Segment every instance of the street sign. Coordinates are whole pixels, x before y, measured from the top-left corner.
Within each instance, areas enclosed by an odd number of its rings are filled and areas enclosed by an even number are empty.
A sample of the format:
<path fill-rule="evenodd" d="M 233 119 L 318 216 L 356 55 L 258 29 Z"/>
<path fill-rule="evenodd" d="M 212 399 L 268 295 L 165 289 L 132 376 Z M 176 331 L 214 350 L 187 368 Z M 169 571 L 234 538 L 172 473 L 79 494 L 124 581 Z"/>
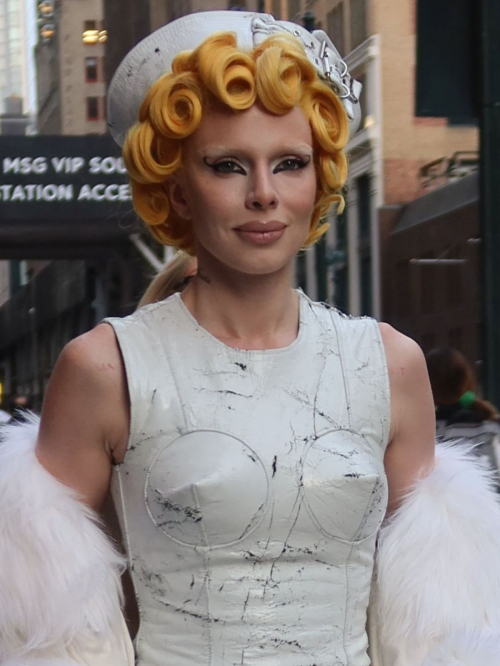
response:
<path fill-rule="evenodd" d="M 125 242 L 129 233 L 135 229 L 136 218 L 133 208 L 128 178 L 119 149 L 108 136 L 36 136 L 32 137 L 12 136 L 0 136 L 0 258 L 12 258 L 24 249 L 30 250 L 26 256 L 33 256 L 34 250 L 41 259 L 44 255 L 44 248 L 52 248 L 49 254 L 53 256 L 53 246 L 73 247 L 111 244 Z"/>

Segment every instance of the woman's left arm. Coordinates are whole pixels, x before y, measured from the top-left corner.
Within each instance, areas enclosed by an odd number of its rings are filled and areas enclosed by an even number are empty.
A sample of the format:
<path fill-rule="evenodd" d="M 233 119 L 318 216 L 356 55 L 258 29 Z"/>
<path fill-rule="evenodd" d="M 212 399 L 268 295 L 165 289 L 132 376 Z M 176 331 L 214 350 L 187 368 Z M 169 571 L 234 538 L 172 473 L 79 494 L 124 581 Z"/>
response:
<path fill-rule="evenodd" d="M 385 350 L 390 381 L 391 397 L 391 428 L 390 441 L 385 454 L 385 467 L 389 485 L 389 513 L 398 507 L 405 494 L 419 478 L 426 476 L 432 470 L 434 463 L 435 439 L 435 413 L 431 389 L 424 356 L 417 343 L 397 331 L 388 324 L 379 324 Z"/>
<path fill-rule="evenodd" d="M 383 655 L 372 662 L 390 666 L 435 666 L 439 664 L 459 664 L 463 666 L 499 666 L 500 658 L 500 507 L 490 473 L 471 452 L 472 445 L 468 442 L 435 444 L 434 407 L 423 354 L 415 343 L 386 325 L 380 325 L 391 381 L 392 426 L 390 442 L 386 450 L 385 463 L 389 484 L 389 514 L 379 533 L 377 555 L 377 577 L 371 611 L 372 623 L 371 637 L 379 636 Z"/>

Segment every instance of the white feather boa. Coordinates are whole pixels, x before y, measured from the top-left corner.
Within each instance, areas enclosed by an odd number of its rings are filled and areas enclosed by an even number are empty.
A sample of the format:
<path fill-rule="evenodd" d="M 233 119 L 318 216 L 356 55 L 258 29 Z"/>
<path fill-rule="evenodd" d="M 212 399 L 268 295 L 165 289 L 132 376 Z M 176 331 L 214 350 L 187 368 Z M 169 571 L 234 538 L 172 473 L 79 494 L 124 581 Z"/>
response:
<path fill-rule="evenodd" d="M 72 490 L 61 483 L 45 470 L 35 455 L 39 418 L 30 414 L 26 423 L 0 427 L 0 665 L 5 666 L 72 666 L 76 663 L 99 663 L 98 652 L 111 656 L 114 648 L 110 647 L 111 636 L 125 638 L 121 609 L 122 597 L 120 575 L 124 568 L 124 560 L 101 529 L 96 514 L 80 501 Z M 120 664 L 127 664 L 127 645 L 118 647 Z M 98 657 L 90 661 L 80 656 L 91 651 Z"/>
<path fill-rule="evenodd" d="M 429 476 L 418 481 L 403 503 L 382 528 L 378 547 L 377 578 L 371 612 L 376 618 L 378 637 L 373 630 L 370 639 L 379 650 L 372 648 L 373 666 L 500 666 L 500 508 L 491 473 L 485 469 L 467 445 L 439 443 L 436 448 L 436 464 Z"/>

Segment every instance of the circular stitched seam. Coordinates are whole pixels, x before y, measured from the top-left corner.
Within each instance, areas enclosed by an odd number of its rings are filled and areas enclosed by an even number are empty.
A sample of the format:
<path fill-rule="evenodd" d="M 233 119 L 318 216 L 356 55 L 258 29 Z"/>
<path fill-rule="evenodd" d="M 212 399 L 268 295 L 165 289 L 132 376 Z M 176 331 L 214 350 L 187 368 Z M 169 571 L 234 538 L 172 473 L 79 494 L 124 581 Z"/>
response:
<path fill-rule="evenodd" d="M 186 431 L 159 450 L 154 457 L 147 470 L 144 488 L 144 499 L 147 511 L 154 525 L 169 539 L 177 544 L 197 551 L 216 550 L 234 545 L 242 541 L 252 534 L 261 524 L 265 516 L 270 505 L 270 483 L 268 474 L 261 458 L 255 450 L 247 444 L 240 438 L 226 431 L 208 428 L 200 429 L 193 428 Z M 228 436 L 236 440 L 249 450 L 253 454 L 260 464 L 265 476 L 266 482 L 266 497 L 264 503 L 264 507 L 254 525 L 240 537 L 232 541 L 210 546 L 204 546 L 183 542 L 169 534 L 159 526 L 150 509 L 147 493 L 151 471 L 159 456 L 169 447 L 188 434 L 206 432 L 221 434 Z"/>
<path fill-rule="evenodd" d="M 376 529 L 367 536 L 359 540 L 351 539 L 345 539 L 331 534 L 323 528 L 313 513 L 302 487 L 302 494 L 304 501 L 305 507 L 313 523 L 322 535 L 334 541 L 349 545 L 355 545 L 360 544 L 371 539 L 378 534 L 381 525 L 384 519 L 382 519 Z M 348 432 L 356 435 L 367 441 L 365 436 L 354 428 L 328 428 L 316 437 L 311 439 L 304 455 L 304 460 L 312 446 L 317 440 L 326 435 L 335 432 Z M 366 509 L 358 527 L 355 534 L 359 531 L 366 515 Z M 381 477 L 386 480 L 386 476 L 384 468 L 382 463 L 381 467 Z M 384 496 L 388 498 L 387 484 L 384 484 L 385 490 Z"/>

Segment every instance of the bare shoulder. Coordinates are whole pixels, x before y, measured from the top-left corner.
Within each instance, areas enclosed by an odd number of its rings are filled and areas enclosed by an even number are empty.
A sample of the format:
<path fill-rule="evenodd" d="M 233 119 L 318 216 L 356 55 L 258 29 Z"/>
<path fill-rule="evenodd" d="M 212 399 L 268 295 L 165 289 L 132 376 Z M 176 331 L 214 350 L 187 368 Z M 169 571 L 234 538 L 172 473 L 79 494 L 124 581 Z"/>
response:
<path fill-rule="evenodd" d="M 379 325 L 384 346 L 390 380 L 394 409 L 405 398 L 420 400 L 424 396 L 428 402 L 431 394 L 426 363 L 423 352 L 417 342 L 396 330 L 390 324 L 380 323 Z"/>
<path fill-rule="evenodd" d="M 422 369 L 426 374 L 426 365 L 424 355 L 419 345 L 412 339 L 398 331 L 390 325 L 386 323 L 379 323 L 379 326 L 384 347 L 390 375 L 403 378 L 408 376 L 414 370 Z"/>
<path fill-rule="evenodd" d="M 44 405 L 44 413 L 54 397 L 58 404 L 69 402 L 68 406 L 71 410 L 76 409 L 86 415 L 92 413 L 97 420 L 101 415 L 103 420 L 101 433 L 104 444 L 109 453 L 119 442 L 128 426 L 125 422 L 128 408 L 128 400 L 125 371 L 117 339 L 111 326 L 104 323 L 70 341 L 63 349 L 54 369 Z"/>
<path fill-rule="evenodd" d="M 111 325 L 102 323 L 91 330 L 71 340 L 63 349 L 58 360 L 58 365 L 67 366 L 73 369 L 77 369 L 91 377 L 97 382 L 113 381 L 113 375 L 119 375 L 121 357 L 117 340 Z"/>
<path fill-rule="evenodd" d="M 101 325 L 69 342 L 62 351 L 54 368 L 44 400 L 37 452 L 40 460 L 54 475 L 86 496 L 91 504 L 98 506 L 107 492 L 112 463 L 116 462 L 125 446 L 129 429 L 128 397 L 125 374 L 118 345 L 113 329 L 107 323 Z"/>

